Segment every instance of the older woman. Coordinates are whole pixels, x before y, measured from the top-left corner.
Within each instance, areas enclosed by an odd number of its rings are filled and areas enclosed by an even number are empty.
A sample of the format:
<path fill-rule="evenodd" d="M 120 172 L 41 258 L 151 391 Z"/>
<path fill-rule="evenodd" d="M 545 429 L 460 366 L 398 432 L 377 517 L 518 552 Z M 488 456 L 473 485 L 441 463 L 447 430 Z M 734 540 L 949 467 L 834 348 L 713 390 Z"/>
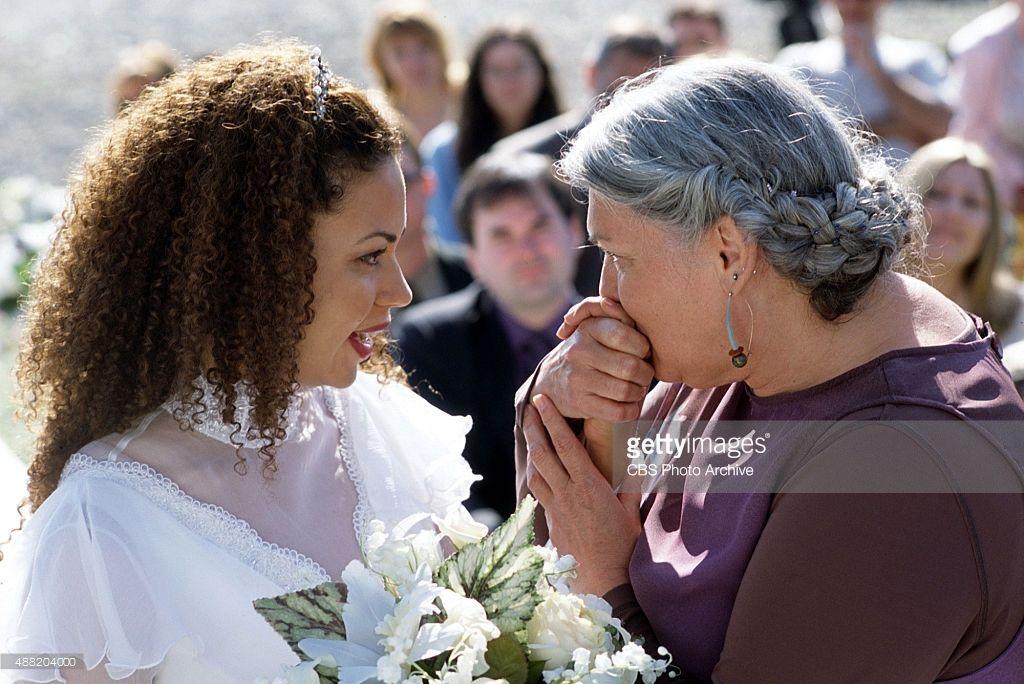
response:
<path fill-rule="evenodd" d="M 586 300 L 567 314 L 562 343 L 544 360 L 518 396 L 520 494 L 528 487 L 543 504 L 552 542 L 581 561 L 576 589 L 603 595 L 632 632 L 645 635 L 647 647 L 666 646 L 687 677 L 724 682 L 896 681 L 929 682 L 985 673 L 962 681 L 1008 681 L 1024 669 L 1024 459 L 1012 438 L 981 428 L 980 421 L 1021 421 L 1024 408 L 1000 362 L 992 330 L 928 285 L 897 272 L 919 240 L 918 212 L 886 167 L 804 84 L 769 66 L 722 60 L 675 65 L 625 87 L 577 138 L 562 163 L 564 172 L 590 195 L 588 231 L 605 253 L 600 299 Z M 601 474 L 612 472 L 613 423 L 639 417 L 652 421 L 649 436 L 706 437 L 738 434 L 736 420 L 761 424 L 743 457 L 681 447 L 664 454 L 678 470 L 645 481 L 642 495 L 627 481 L 618 493 Z M 581 433 L 574 433 L 566 419 L 584 419 Z M 661 382 L 644 400 L 652 376 Z"/>

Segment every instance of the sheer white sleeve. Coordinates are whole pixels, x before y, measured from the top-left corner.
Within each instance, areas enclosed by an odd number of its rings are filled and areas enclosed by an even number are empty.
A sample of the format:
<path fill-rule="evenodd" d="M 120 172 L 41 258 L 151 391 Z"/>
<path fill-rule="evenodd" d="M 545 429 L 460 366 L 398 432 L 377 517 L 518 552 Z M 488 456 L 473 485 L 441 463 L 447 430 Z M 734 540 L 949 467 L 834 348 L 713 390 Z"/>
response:
<path fill-rule="evenodd" d="M 363 512 L 364 517 L 381 519 L 386 523 L 394 523 L 409 515 L 422 512 L 443 515 L 466 500 L 472 483 L 478 479 L 462 456 L 472 419 L 467 416 L 452 416 L 436 408 L 406 386 L 396 383 L 381 384 L 374 375 L 359 373 L 354 385 L 335 393 L 334 402 L 345 402 L 351 441 L 358 454 L 358 462 L 351 475 L 363 492 L 368 510 Z"/>
<path fill-rule="evenodd" d="M 152 670 L 160 681 L 163 667 L 203 673 L 202 681 L 251 681 L 255 677 L 279 671 L 280 665 L 299 662 L 286 645 L 249 605 L 255 598 L 284 594 L 292 583 L 312 585 L 324 578 L 287 553 L 277 554 L 225 512 L 196 502 L 154 472 L 137 463 L 99 462 L 77 454 L 69 464 L 61 484 L 34 514 L 9 547 L 0 568 L 0 653 L 78 653 L 89 670 L 102 666 L 111 679 L 122 680 L 139 671 Z M 59 670 L 0 670 L 0 681 L 65 681 Z M 81 681 L 82 671 L 67 671 L 69 681 Z"/>

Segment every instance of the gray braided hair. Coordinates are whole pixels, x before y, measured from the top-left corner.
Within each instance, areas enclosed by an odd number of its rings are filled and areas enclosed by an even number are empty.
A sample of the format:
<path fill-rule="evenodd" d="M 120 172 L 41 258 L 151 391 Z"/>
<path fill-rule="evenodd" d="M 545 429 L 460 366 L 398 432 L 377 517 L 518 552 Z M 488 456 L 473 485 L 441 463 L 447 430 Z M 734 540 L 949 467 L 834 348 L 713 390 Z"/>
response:
<path fill-rule="evenodd" d="M 757 242 L 774 269 L 807 292 L 816 311 L 828 321 L 850 312 L 878 275 L 899 266 L 922 244 L 918 201 L 898 186 L 893 170 L 867 137 L 839 118 L 801 79 L 772 66 L 745 59 L 693 60 L 659 69 L 622 86 L 578 135 L 559 164 L 562 174 L 576 187 L 587 189 L 656 221 L 688 243 L 696 242 L 718 218 L 728 215 Z"/>

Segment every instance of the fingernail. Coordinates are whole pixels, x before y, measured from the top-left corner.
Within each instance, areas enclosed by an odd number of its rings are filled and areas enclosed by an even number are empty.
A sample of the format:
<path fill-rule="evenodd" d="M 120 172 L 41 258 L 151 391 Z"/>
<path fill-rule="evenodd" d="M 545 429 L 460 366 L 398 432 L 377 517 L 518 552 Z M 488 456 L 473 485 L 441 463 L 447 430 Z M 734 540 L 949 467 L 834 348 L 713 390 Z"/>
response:
<path fill-rule="evenodd" d="M 531 396 L 531 402 L 536 408 L 541 409 L 541 400 L 544 395 L 538 394 Z"/>

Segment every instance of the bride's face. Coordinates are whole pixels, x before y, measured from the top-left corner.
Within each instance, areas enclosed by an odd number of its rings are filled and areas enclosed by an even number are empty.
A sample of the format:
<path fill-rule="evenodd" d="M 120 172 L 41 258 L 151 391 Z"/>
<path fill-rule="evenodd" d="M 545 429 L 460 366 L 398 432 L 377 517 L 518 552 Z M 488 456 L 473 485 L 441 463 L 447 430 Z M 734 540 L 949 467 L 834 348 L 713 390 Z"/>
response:
<path fill-rule="evenodd" d="M 314 319 L 304 330 L 304 338 L 299 345 L 299 383 L 310 386 L 325 385 L 344 387 L 354 383 L 358 366 L 370 353 L 370 335 L 386 328 L 390 321 L 389 308 L 406 306 L 411 300 L 411 293 L 396 259 L 396 245 L 405 227 L 405 188 L 398 160 L 390 159 L 376 170 L 347 183 L 340 211 L 316 216 L 313 229 L 314 251 L 317 267 L 312 286 Z"/>

